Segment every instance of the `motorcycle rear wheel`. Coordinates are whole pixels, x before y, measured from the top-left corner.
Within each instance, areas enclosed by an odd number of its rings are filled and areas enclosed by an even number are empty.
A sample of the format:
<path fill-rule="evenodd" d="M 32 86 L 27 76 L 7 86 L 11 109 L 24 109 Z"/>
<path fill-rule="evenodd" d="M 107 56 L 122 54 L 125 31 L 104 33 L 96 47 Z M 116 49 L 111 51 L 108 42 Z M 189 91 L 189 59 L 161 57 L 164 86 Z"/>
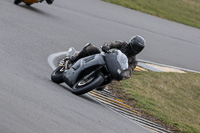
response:
<path fill-rule="evenodd" d="M 77 95 L 81 95 L 90 91 L 97 87 L 98 87 L 103 83 L 104 79 L 101 74 L 96 74 L 98 75 L 94 75 L 85 80 L 83 79 L 82 79 L 75 84 L 72 88 L 72 93 Z"/>
<path fill-rule="evenodd" d="M 31 6 L 33 4 L 26 3 L 27 6 Z"/>
<path fill-rule="evenodd" d="M 23 1 L 21 0 L 14 0 L 14 4 L 18 5 L 19 4 Z"/>
<path fill-rule="evenodd" d="M 56 83 L 59 84 L 64 82 L 63 78 L 62 77 L 63 73 L 65 69 L 64 70 L 64 66 L 60 66 L 54 70 L 51 75 L 51 80 Z"/>

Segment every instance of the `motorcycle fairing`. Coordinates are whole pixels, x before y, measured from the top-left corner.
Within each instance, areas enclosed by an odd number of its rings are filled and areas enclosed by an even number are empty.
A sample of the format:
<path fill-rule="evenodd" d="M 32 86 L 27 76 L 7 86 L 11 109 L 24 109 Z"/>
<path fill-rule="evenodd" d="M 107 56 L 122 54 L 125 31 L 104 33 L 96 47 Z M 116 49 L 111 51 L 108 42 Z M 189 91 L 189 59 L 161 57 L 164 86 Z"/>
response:
<path fill-rule="evenodd" d="M 70 87 L 74 87 L 72 86 L 77 82 L 78 78 L 83 71 L 94 66 L 98 66 L 105 65 L 105 62 L 102 55 L 100 54 L 97 54 L 93 55 L 86 57 L 83 58 L 78 60 L 72 67 L 65 72 L 64 71 L 63 78 L 63 79 L 67 85 L 68 84 Z"/>
<path fill-rule="evenodd" d="M 24 0 L 24 3 L 31 4 L 38 2 L 40 0 Z"/>
<path fill-rule="evenodd" d="M 124 75 L 124 71 L 125 72 L 120 65 L 120 64 L 117 60 L 117 58 L 116 53 L 110 53 L 106 55 L 105 58 L 106 63 L 109 71 L 112 77 L 112 79 L 119 81 L 123 79 Z"/>

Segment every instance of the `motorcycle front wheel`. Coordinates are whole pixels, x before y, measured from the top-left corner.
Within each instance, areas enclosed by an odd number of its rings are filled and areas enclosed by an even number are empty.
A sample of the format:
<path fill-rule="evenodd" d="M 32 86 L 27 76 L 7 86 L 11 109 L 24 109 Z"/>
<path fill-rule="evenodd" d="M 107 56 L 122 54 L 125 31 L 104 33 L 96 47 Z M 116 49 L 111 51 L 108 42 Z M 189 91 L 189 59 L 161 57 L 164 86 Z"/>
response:
<path fill-rule="evenodd" d="M 60 66 L 54 70 L 51 75 L 51 80 L 56 83 L 59 84 L 64 82 L 62 76 L 65 69 L 64 66 Z"/>
<path fill-rule="evenodd" d="M 96 74 L 98 75 L 93 75 L 90 77 L 86 79 L 82 79 L 75 84 L 72 88 L 72 93 L 77 94 L 75 95 L 80 95 L 88 92 L 92 90 L 97 87 L 98 87 L 103 83 L 104 79 L 101 74 Z"/>

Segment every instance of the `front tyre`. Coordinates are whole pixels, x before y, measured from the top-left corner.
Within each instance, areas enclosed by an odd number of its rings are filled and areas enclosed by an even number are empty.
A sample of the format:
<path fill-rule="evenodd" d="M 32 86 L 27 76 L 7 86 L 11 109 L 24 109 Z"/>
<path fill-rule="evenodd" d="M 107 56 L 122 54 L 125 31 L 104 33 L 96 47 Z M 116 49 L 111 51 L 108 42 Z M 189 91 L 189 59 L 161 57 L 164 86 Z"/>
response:
<path fill-rule="evenodd" d="M 65 69 L 65 67 L 64 66 L 60 66 L 54 70 L 51 75 L 51 80 L 56 83 L 59 84 L 64 82 L 62 76 Z"/>
<path fill-rule="evenodd" d="M 72 93 L 77 94 L 75 95 L 80 95 L 88 92 L 94 89 L 95 88 L 99 87 L 102 83 L 103 83 L 104 79 L 101 74 L 96 74 L 98 75 L 94 75 L 90 77 L 89 78 L 84 80 L 85 79 L 82 79 L 75 84 L 72 88 Z"/>

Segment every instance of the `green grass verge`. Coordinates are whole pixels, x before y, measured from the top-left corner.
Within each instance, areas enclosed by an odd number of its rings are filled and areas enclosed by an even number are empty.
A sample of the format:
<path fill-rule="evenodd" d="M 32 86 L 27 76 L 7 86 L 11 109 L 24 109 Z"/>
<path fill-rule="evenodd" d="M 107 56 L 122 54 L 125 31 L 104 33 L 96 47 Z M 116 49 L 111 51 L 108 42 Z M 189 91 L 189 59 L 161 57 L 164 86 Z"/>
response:
<path fill-rule="evenodd" d="M 132 9 L 140 11 L 146 13 L 156 16 L 166 19 L 170 20 L 184 24 L 195 27 L 200 28 L 200 0 L 102 0 L 105 1 L 110 2 L 116 4 Z"/>
<path fill-rule="evenodd" d="M 156 118 L 155 121 L 158 119 L 169 126 L 172 125 L 178 132 L 195 133 L 200 132 L 200 74 L 192 73 L 182 73 L 184 74 L 176 73 L 169 73 L 147 72 L 136 72 L 130 79 L 119 82 L 113 82 L 109 87 L 112 92 L 120 98 L 127 102 L 130 105 L 135 108 L 143 111 L 150 116 L 154 116 L 151 118 Z"/>

